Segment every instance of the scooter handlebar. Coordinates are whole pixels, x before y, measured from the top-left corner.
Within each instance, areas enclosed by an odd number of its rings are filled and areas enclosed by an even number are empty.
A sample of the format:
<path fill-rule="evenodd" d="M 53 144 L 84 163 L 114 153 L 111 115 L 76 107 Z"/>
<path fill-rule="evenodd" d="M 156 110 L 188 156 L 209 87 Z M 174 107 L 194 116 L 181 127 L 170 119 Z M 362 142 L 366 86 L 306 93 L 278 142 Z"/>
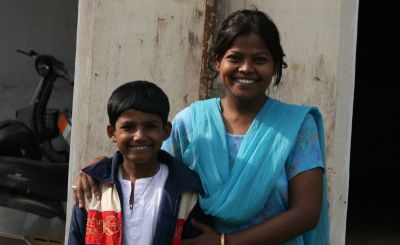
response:
<path fill-rule="evenodd" d="M 34 50 L 30 50 L 30 51 L 29 53 L 25 51 L 18 49 L 17 48 L 17 52 L 24 54 L 33 58 L 37 58 L 38 56 L 38 55 Z"/>
<path fill-rule="evenodd" d="M 64 66 L 64 63 L 60 61 L 53 56 L 49 55 L 41 55 L 36 52 L 37 51 L 31 50 L 28 52 L 19 49 L 16 51 L 23 54 L 35 59 L 35 68 L 38 73 L 42 76 L 45 77 L 45 76 L 53 74 L 57 76 L 65 79 L 70 82 L 71 86 L 74 84 L 73 77 L 70 73 Z"/>

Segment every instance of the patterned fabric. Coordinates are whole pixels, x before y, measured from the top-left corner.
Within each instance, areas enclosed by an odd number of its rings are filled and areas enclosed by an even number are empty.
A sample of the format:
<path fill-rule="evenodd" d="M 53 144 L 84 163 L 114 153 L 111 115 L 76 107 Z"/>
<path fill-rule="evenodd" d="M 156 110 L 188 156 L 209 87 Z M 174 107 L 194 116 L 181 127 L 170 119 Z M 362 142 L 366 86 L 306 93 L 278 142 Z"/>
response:
<path fill-rule="evenodd" d="M 300 173 L 316 167 L 320 167 L 324 168 L 324 153 L 319 149 L 324 149 L 322 120 L 317 109 L 313 108 L 309 110 L 312 114 L 306 114 L 305 119 L 300 121 L 301 131 L 297 130 L 294 139 L 294 144 L 290 147 L 290 151 L 284 162 L 284 167 L 279 172 L 268 196 L 259 211 L 249 219 L 239 224 L 229 225 L 217 219 L 216 226 L 218 232 L 230 232 L 247 228 L 271 218 L 288 209 L 288 181 L 295 176 Z M 199 160 L 187 161 L 187 157 L 189 145 L 200 136 L 193 133 L 193 128 L 195 124 L 193 117 L 193 107 L 188 107 L 179 113 L 173 121 L 173 131 L 170 138 L 164 143 L 163 148 L 168 151 L 177 158 L 186 162 L 190 162 L 189 166 L 199 172 L 198 165 L 203 163 Z M 321 213 L 320 229 L 317 230 L 319 234 L 315 235 L 316 232 L 310 232 L 298 237 L 287 244 L 303 244 L 305 241 L 310 242 L 304 244 L 327 244 L 328 234 L 327 212 L 326 205 L 326 193 L 324 193 L 324 207 Z M 244 139 L 244 136 L 227 135 L 224 126 L 220 131 L 224 134 L 225 142 L 221 141 L 211 147 L 218 148 L 221 156 L 225 154 L 220 150 L 219 145 L 226 144 L 228 163 L 228 171 L 225 172 L 229 175 L 237 163 L 234 162 L 238 157 L 238 153 Z M 203 184 L 207 195 L 210 190 L 202 177 Z M 208 132 L 203 132 L 202 137 L 209 137 Z M 215 178 L 226 178 L 220 176 L 207 173 L 211 176 L 218 176 Z M 216 159 L 215 163 L 221 164 L 221 159 Z M 237 213 L 235 209 L 231 209 L 230 213 Z M 219 99 L 214 99 L 217 103 L 219 107 Z M 277 102 L 276 100 L 270 99 L 268 101 Z M 318 240 L 320 243 L 311 242 Z M 253 204 L 253 197 L 251 200 L 251 204 Z M 314 118 L 318 119 L 317 124 Z M 208 143 L 203 140 L 203 144 Z M 215 118 L 212 123 L 216 122 Z M 314 238 L 318 235 L 318 239 Z"/>
<path fill-rule="evenodd" d="M 119 197 L 115 185 L 111 186 L 102 185 L 101 187 L 102 193 L 102 197 L 100 201 L 94 198 L 89 202 L 86 197 L 86 206 L 88 215 L 87 220 L 85 236 L 85 244 L 121 244 L 122 234 L 122 218 L 121 207 Z"/>

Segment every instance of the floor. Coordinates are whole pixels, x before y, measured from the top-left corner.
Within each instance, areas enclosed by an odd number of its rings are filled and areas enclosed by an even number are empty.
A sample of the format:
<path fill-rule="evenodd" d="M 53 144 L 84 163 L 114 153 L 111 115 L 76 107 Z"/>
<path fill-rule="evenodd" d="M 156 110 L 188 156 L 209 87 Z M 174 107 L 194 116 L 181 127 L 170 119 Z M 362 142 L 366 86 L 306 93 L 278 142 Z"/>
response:
<path fill-rule="evenodd" d="M 371 220 L 370 223 L 358 223 L 357 226 L 352 225 L 351 231 L 348 232 L 346 238 L 346 244 L 349 245 L 400 245 L 400 224 L 395 224 L 376 221 Z"/>
<path fill-rule="evenodd" d="M 384 200 L 383 198 L 379 198 L 379 195 L 370 195 L 375 197 L 368 200 L 362 195 L 355 196 L 350 197 L 347 221 L 346 245 L 400 245 L 400 213 L 398 204 L 395 202 L 387 202 L 384 204 L 378 204 L 380 200 Z M 387 195 L 386 193 L 381 196 Z"/>

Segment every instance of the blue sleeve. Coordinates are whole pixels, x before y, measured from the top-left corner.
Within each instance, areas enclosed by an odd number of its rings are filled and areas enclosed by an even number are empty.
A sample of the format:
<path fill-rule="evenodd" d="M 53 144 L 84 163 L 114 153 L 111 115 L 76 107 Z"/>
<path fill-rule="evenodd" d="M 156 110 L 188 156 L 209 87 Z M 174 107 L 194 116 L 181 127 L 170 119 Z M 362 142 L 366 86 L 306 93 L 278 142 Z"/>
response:
<path fill-rule="evenodd" d="M 295 176 L 305 171 L 315 168 L 319 167 L 324 168 L 321 150 L 316 122 L 314 118 L 311 114 L 308 114 L 303 122 L 298 135 L 294 146 L 289 156 L 286 166 L 287 175 L 289 180 Z"/>
<path fill-rule="evenodd" d="M 74 205 L 73 208 L 72 213 L 68 238 L 68 245 L 80 245 L 85 244 L 86 222 L 87 224 L 87 214 L 86 209 L 81 209 L 77 206 L 79 205 Z"/>
<path fill-rule="evenodd" d="M 176 115 L 172 122 L 172 129 L 170 137 L 163 143 L 162 148 L 173 156 L 180 161 L 183 162 L 185 152 L 186 148 L 189 144 L 192 137 L 191 113 L 190 109 L 191 108 L 187 107 Z"/>

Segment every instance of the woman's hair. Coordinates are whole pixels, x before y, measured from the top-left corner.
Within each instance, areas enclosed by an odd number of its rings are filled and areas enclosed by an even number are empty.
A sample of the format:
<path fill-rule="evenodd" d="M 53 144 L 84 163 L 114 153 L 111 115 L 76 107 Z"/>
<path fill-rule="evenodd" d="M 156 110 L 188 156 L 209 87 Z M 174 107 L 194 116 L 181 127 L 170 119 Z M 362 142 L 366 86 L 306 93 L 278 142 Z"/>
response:
<path fill-rule="evenodd" d="M 133 81 L 124 84 L 115 89 L 110 97 L 108 102 L 107 109 L 109 119 L 109 123 L 114 127 L 117 120 L 121 113 L 129 109 L 132 109 L 148 113 L 156 114 L 160 117 L 163 124 L 165 124 L 168 120 L 168 116 L 170 108 L 169 100 L 165 93 L 158 86 L 153 83 L 146 81 Z"/>
<path fill-rule="evenodd" d="M 228 16 L 222 23 L 219 29 L 210 49 L 210 54 L 208 58 L 208 68 L 211 70 L 212 78 L 216 78 L 218 74 L 216 67 L 216 62 L 222 59 L 225 53 L 230 47 L 236 37 L 253 33 L 257 35 L 264 40 L 266 46 L 272 55 L 275 66 L 275 81 L 274 85 L 278 85 L 281 79 L 282 73 L 282 69 L 287 67 L 286 63 L 283 59 L 285 55 L 281 46 L 279 32 L 276 26 L 270 18 L 263 12 L 256 10 L 239 10 Z"/>

